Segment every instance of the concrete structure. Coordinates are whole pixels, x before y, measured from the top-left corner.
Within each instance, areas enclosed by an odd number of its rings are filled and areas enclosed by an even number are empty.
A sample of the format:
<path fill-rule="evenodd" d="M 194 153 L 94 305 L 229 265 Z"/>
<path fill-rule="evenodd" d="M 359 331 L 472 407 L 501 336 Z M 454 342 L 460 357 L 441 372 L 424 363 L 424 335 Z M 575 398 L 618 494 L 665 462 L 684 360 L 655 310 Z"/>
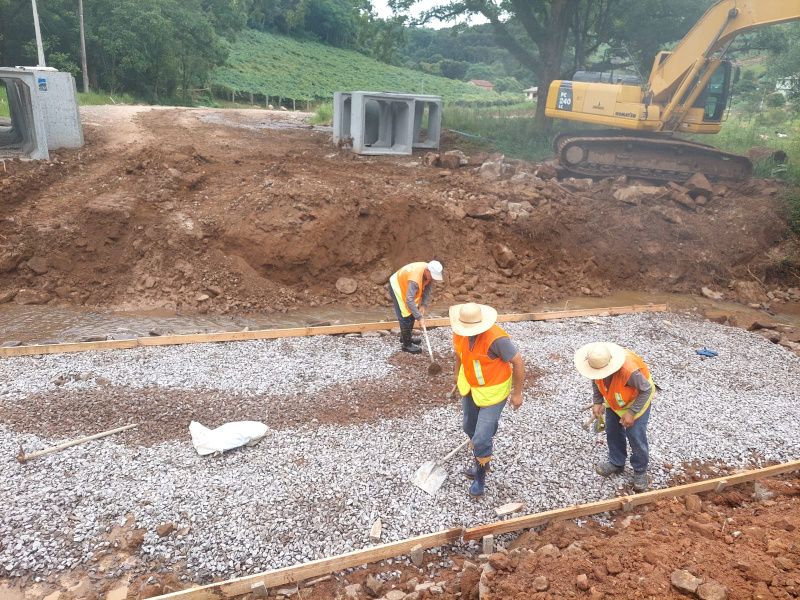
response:
<path fill-rule="evenodd" d="M 334 141 L 337 145 L 350 144 L 356 153 L 372 155 L 381 154 L 408 155 L 416 148 L 438 148 L 441 131 L 442 101 L 440 96 L 356 91 L 351 93 L 337 92 L 334 96 Z"/>
<path fill-rule="evenodd" d="M 79 115 L 75 82 L 71 74 L 40 67 L 24 68 L 0 68 L 0 81 L 5 85 L 9 103 L 10 119 L 0 121 L 0 157 L 18 157 L 32 159 L 48 159 L 50 150 L 82 147 L 84 140 Z"/>
<path fill-rule="evenodd" d="M 538 86 L 533 86 L 523 90 L 526 96 L 526 101 L 536 101 L 538 96 Z"/>

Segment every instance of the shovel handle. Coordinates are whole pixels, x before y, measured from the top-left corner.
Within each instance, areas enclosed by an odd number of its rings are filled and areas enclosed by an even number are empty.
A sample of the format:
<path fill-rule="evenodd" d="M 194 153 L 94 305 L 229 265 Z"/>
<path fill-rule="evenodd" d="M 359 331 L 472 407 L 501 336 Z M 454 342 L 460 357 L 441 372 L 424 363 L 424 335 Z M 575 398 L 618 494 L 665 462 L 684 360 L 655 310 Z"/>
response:
<path fill-rule="evenodd" d="M 425 324 L 423 321 L 422 326 L 423 332 L 428 352 L 430 356 L 432 362 L 434 361 L 430 344 Z"/>
<path fill-rule="evenodd" d="M 446 462 L 451 458 L 459 451 L 471 441 L 467 438 L 453 450 L 440 461 L 440 465 Z"/>

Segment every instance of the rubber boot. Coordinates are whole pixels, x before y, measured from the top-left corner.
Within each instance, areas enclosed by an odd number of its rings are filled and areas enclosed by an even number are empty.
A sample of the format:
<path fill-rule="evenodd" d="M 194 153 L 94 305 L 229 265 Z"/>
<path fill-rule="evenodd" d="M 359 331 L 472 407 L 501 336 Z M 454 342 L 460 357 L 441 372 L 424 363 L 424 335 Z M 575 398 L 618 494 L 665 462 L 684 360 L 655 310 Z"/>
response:
<path fill-rule="evenodd" d="M 414 354 L 419 354 L 423 351 L 420 346 L 413 343 L 411 334 L 411 330 L 401 330 L 401 335 L 402 351 Z"/>
<path fill-rule="evenodd" d="M 478 498 L 484 496 L 485 486 L 486 468 L 476 461 L 475 462 L 475 475 L 472 483 L 469 489 L 469 494 L 474 498 Z"/>
<path fill-rule="evenodd" d="M 471 480 L 475 479 L 477 471 L 477 462 L 473 461 L 471 465 L 463 469 L 462 472 L 465 477 Z M 484 468 L 486 473 L 490 473 L 492 471 L 488 463 Z"/>

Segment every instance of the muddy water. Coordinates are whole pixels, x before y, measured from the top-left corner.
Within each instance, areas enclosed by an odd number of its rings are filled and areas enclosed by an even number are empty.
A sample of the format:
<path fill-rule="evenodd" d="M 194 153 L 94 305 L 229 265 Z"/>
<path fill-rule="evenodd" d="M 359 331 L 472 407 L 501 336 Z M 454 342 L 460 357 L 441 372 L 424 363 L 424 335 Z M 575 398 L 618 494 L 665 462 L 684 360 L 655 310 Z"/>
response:
<path fill-rule="evenodd" d="M 153 335 L 184 334 L 335 324 L 391 320 L 394 314 L 389 307 L 358 309 L 350 307 L 334 307 L 299 309 L 281 314 L 236 316 L 226 315 L 180 315 L 163 312 L 130 312 L 90 311 L 77 308 L 0 304 L 0 343 L 13 341 L 28 343 L 87 341 L 91 339 L 120 339 Z M 580 297 L 543 305 L 519 308 L 518 312 L 606 307 L 639 304 L 668 304 L 671 310 L 697 310 L 709 316 L 731 315 L 740 323 L 755 320 L 771 320 L 800 328 L 800 305 L 781 305 L 782 313 L 771 315 L 736 303 L 714 302 L 698 296 L 631 292 L 622 292 L 615 295 L 601 298 Z M 447 315 L 446 306 L 438 306 L 431 310 L 431 317 Z"/>

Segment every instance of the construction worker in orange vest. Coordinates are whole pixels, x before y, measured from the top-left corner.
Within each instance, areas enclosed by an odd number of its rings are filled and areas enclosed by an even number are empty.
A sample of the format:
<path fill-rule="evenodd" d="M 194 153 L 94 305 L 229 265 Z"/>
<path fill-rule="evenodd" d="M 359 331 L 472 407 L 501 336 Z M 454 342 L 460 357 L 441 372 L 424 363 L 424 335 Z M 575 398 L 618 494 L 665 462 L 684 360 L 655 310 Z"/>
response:
<path fill-rule="evenodd" d="M 443 266 L 439 261 L 433 260 L 429 262 L 417 262 L 408 264 L 396 272 L 390 277 L 389 292 L 399 324 L 401 332 L 401 346 L 403 351 L 418 355 L 422 350 L 420 346 L 421 339 L 412 337 L 412 331 L 417 320 L 424 325 L 424 316 L 432 297 L 432 281 L 443 281 Z"/>
<path fill-rule="evenodd" d="M 623 472 L 627 456 L 627 445 L 631 451 L 630 461 L 634 471 L 633 487 L 636 492 L 646 491 L 649 484 L 647 473 L 649 454 L 647 431 L 651 402 L 655 394 L 656 388 L 648 367 L 640 356 L 616 344 L 608 342 L 598 342 L 585 345 L 575 353 L 574 362 L 579 373 L 593 381 L 593 415 L 598 418 L 605 416 L 605 429 L 609 453 L 608 460 L 600 463 L 596 467 L 597 474 L 606 477 Z"/>
<path fill-rule="evenodd" d="M 452 306 L 449 310 L 455 354 L 455 387 L 462 397 L 463 421 L 463 430 L 471 439 L 474 459 L 473 465 L 464 471 L 467 477 L 473 480 L 469 490 L 470 496 L 479 497 L 485 493 L 485 477 L 492 457 L 493 441 L 502 411 L 509 397 L 514 411 L 523 406 L 522 391 L 525 374 L 524 363 L 515 345 L 504 330 L 496 325 L 497 311 L 489 306 L 471 303 Z"/>

